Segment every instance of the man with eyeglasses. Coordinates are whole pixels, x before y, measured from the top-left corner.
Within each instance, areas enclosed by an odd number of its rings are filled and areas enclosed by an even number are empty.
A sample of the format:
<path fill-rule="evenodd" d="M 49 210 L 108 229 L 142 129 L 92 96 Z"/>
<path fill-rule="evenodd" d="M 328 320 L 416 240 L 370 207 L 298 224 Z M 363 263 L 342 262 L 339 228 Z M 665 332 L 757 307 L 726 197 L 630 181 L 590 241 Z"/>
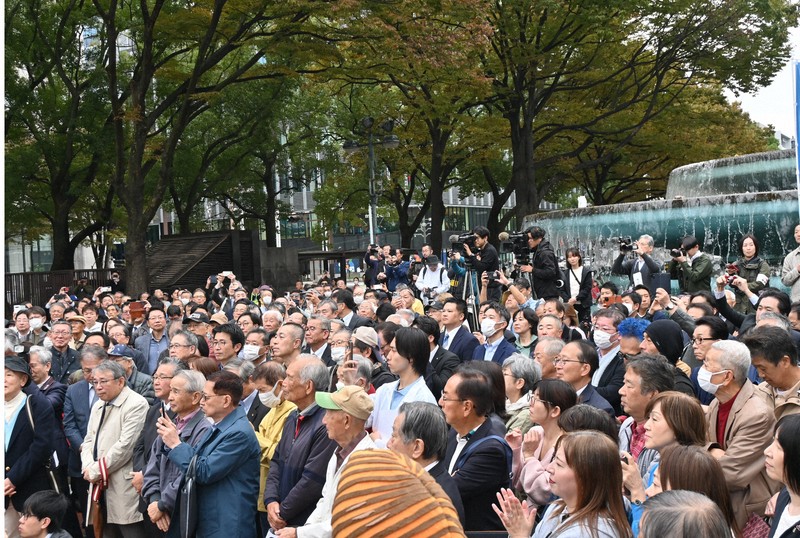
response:
<path fill-rule="evenodd" d="M 155 400 L 155 396 L 152 377 L 139 371 L 134 362 L 133 355 L 128 347 L 120 344 L 117 344 L 108 353 L 110 360 L 115 362 L 121 366 L 125 372 L 127 383 L 132 390 L 142 396 L 148 401 L 148 405 L 152 405 Z"/>
<path fill-rule="evenodd" d="M 595 315 L 595 323 L 593 329 L 593 339 L 596 346 L 598 358 L 598 365 L 593 371 L 591 382 L 598 394 L 612 406 L 617 414 L 622 414 L 619 391 L 622 386 L 625 373 L 625 367 L 623 359 L 619 354 L 620 348 L 620 335 L 617 327 L 627 318 L 620 311 L 610 308 L 599 310 Z"/>
<path fill-rule="evenodd" d="M 148 408 L 147 400 L 126 386 L 125 371 L 121 365 L 111 361 L 103 361 L 92 371 L 93 385 L 99 399 L 94 403 L 89 420 L 86 437 L 81 445 L 82 477 L 93 485 L 94 492 L 101 491 L 99 503 L 93 503 L 93 512 L 100 509 L 99 516 L 105 523 L 105 531 L 109 536 L 145 537 L 142 514 L 138 510 L 138 493 L 131 487 L 130 478 L 133 468 L 133 445 L 143 427 Z"/>
<path fill-rule="evenodd" d="M 222 369 L 231 360 L 238 358 L 238 354 L 244 344 L 245 339 L 244 334 L 239 326 L 235 322 L 231 322 L 217 326 L 213 329 L 212 336 L 212 347 L 216 358 Z"/>
<path fill-rule="evenodd" d="M 71 538 L 70 534 L 61 527 L 62 521 L 69 508 L 69 502 L 66 497 L 52 490 L 36 492 L 25 501 L 17 530 L 21 538 Z M 6 529 L 7 536 L 12 536 L 11 529 Z"/>
<path fill-rule="evenodd" d="M 197 348 L 198 344 L 198 337 L 191 332 L 184 330 L 173 335 L 169 347 L 169 357 L 180 361 L 188 365 L 195 359 L 200 356 Z"/>
<path fill-rule="evenodd" d="M 328 343 L 331 327 L 330 321 L 327 317 L 320 315 L 312 315 L 308 320 L 306 325 L 305 336 L 306 345 L 303 351 L 305 353 L 312 353 L 318 357 L 329 367 L 335 364 L 331 356 L 331 347 Z"/>
<path fill-rule="evenodd" d="M 143 373 L 151 374 L 156 370 L 159 359 L 162 353 L 168 351 L 169 341 L 169 337 L 166 331 L 166 315 L 164 311 L 160 309 L 152 308 L 146 313 L 146 319 L 149 330 L 144 334 L 135 339 L 134 347 L 143 353 L 147 361 L 148 369 Z"/>
<path fill-rule="evenodd" d="M 156 400 L 151 405 L 147 413 L 143 430 L 137 439 L 133 449 L 133 469 L 132 486 L 141 494 L 144 481 L 143 473 L 151 455 L 151 450 L 157 437 L 156 427 L 158 418 L 165 412 L 170 418 L 174 417 L 174 413 L 170 408 L 168 403 L 171 387 L 171 383 L 178 371 L 186 369 L 186 364 L 172 358 L 166 358 L 159 361 L 159 365 L 153 378 L 153 384 Z M 139 509 L 143 513 L 145 528 L 150 532 L 158 532 L 157 528 L 150 520 L 147 513 L 147 506 L 141 503 Z"/>
<path fill-rule="evenodd" d="M 554 362 L 558 378 L 570 384 L 578 395 L 578 403 L 585 403 L 609 413 L 613 418 L 615 411 L 611 404 L 597 392 L 591 382 L 592 378 L 598 367 L 597 353 L 592 343 L 586 340 L 578 340 L 565 345 L 560 354 Z"/>
<path fill-rule="evenodd" d="M 153 427 L 155 440 L 144 470 L 144 484 L 141 491 L 141 495 L 146 505 L 145 518 L 158 533 L 164 533 L 170 529 L 177 530 L 179 518 L 179 488 L 184 470 L 168 459 L 168 452 L 161 437 L 157 435 L 156 426 L 160 412 L 155 418 Z M 169 410 L 166 415 L 175 422 L 180 440 L 194 447 L 206 434 L 211 425 L 200 407 L 201 398 L 206 380 L 200 372 L 188 370 L 178 370 L 172 379 L 168 393 Z"/>
<path fill-rule="evenodd" d="M 86 435 L 90 412 L 93 404 L 98 398 L 93 386 L 93 370 L 103 361 L 109 359 L 106 352 L 102 347 L 86 345 L 80 351 L 80 364 L 83 375 L 83 379 L 67 387 L 64 405 L 64 432 L 69 442 L 68 473 L 73 504 L 82 510 L 86 505 L 88 483 L 83 478 L 81 469 L 80 450 L 81 445 Z M 87 529 L 87 538 L 92 538 L 91 529 Z"/>
<path fill-rule="evenodd" d="M 80 368 L 77 352 L 69 346 L 72 333 L 70 322 L 60 320 L 53 323 L 50 330 L 48 331 L 48 335 L 53 345 L 51 349 L 53 354 L 52 359 L 51 375 L 60 383 L 64 384 L 68 384 L 69 377 L 72 373 Z"/>

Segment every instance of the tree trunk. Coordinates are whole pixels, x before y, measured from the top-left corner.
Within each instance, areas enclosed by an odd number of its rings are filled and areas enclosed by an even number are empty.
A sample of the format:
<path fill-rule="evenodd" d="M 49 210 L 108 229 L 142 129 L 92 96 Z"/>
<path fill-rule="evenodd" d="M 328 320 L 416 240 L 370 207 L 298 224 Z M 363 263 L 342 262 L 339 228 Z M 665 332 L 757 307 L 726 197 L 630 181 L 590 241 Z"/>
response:
<path fill-rule="evenodd" d="M 148 289 L 149 277 L 147 270 L 146 259 L 146 232 L 149 221 L 144 221 L 144 228 L 142 231 L 142 218 L 131 216 L 128 229 L 125 252 L 125 265 L 127 289 L 128 293 L 134 297 L 140 293 Z"/>
<path fill-rule="evenodd" d="M 430 130 L 432 147 L 430 175 L 430 230 L 431 238 L 430 243 L 433 253 L 439 253 L 442 249 L 442 232 L 445 213 L 444 196 L 444 188 L 447 177 L 442 177 L 444 173 L 442 160 L 450 134 L 450 132 L 432 128 Z"/>
<path fill-rule="evenodd" d="M 535 177 L 532 120 L 527 114 L 521 113 L 524 119 L 520 125 L 519 119 L 520 111 L 514 111 L 509 117 L 511 124 L 511 135 L 513 162 L 512 173 L 512 181 L 516 195 L 515 214 L 517 218 L 517 226 L 521 227 L 525 216 L 538 212 L 540 201 Z"/>

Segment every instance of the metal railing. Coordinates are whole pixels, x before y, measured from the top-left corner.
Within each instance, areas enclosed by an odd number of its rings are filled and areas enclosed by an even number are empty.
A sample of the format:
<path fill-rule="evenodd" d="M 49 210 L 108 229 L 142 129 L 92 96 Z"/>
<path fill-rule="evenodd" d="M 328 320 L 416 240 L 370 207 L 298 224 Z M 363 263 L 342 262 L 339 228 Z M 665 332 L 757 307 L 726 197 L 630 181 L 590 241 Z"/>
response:
<path fill-rule="evenodd" d="M 29 301 L 35 305 L 43 306 L 55 294 L 64 286 L 69 287 L 74 286 L 78 278 L 84 277 L 95 289 L 99 286 L 107 286 L 111 284 L 110 276 L 112 271 L 120 272 L 120 278 L 124 280 L 124 270 L 115 268 L 103 269 L 67 270 L 61 271 L 41 272 L 5 273 L 5 296 L 7 310 L 10 305 L 21 304 L 25 301 Z"/>

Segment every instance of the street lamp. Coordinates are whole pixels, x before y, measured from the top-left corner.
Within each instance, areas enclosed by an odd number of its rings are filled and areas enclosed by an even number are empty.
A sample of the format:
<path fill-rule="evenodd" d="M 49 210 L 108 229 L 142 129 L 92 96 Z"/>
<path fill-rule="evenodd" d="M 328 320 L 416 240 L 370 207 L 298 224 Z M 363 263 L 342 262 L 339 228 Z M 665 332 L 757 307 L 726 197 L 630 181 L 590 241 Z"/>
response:
<path fill-rule="evenodd" d="M 391 135 L 394 125 L 393 120 L 386 120 L 379 127 L 387 133 L 379 142 L 374 142 L 374 130 L 375 120 L 371 117 L 364 117 L 361 122 L 364 132 L 367 136 L 367 144 L 360 144 L 352 140 L 346 141 L 343 145 L 343 149 L 346 153 L 351 154 L 366 146 L 368 150 L 369 190 L 369 213 L 368 217 L 369 235 L 370 244 L 375 244 L 375 233 L 377 206 L 377 191 L 375 183 L 375 158 L 374 147 L 376 144 L 387 149 L 396 149 L 399 145 L 399 138 L 395 135 Z"/>

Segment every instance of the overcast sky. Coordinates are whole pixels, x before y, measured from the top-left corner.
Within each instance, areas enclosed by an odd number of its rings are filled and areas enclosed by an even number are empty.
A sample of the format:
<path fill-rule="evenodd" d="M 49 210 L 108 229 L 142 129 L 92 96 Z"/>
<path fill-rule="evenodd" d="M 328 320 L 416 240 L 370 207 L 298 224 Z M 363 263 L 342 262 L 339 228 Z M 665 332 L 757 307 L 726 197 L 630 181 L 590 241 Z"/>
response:
<path fill-rule="evenodd" d="M 733 100 L 739 100 L 742 104 L 743 109 L 748 112 L 754 121 L 764 124 L 772 124 L 776 129 L 789 136 L 794 136 L 795 130 L 795 124 L 793 111 L 794 103 L 792 95 L 793 86 L 790 60 L 783 68 L 773 81 L 771 85 L 762 89 L 754 94 L 745 94 L 735 97 L 732 93 L 728 93 L 728 99 Z M 796 28 L 791 31 L 788 45 L 792 48 L 791 58 L 800 59 L 800 28 Z"/>

